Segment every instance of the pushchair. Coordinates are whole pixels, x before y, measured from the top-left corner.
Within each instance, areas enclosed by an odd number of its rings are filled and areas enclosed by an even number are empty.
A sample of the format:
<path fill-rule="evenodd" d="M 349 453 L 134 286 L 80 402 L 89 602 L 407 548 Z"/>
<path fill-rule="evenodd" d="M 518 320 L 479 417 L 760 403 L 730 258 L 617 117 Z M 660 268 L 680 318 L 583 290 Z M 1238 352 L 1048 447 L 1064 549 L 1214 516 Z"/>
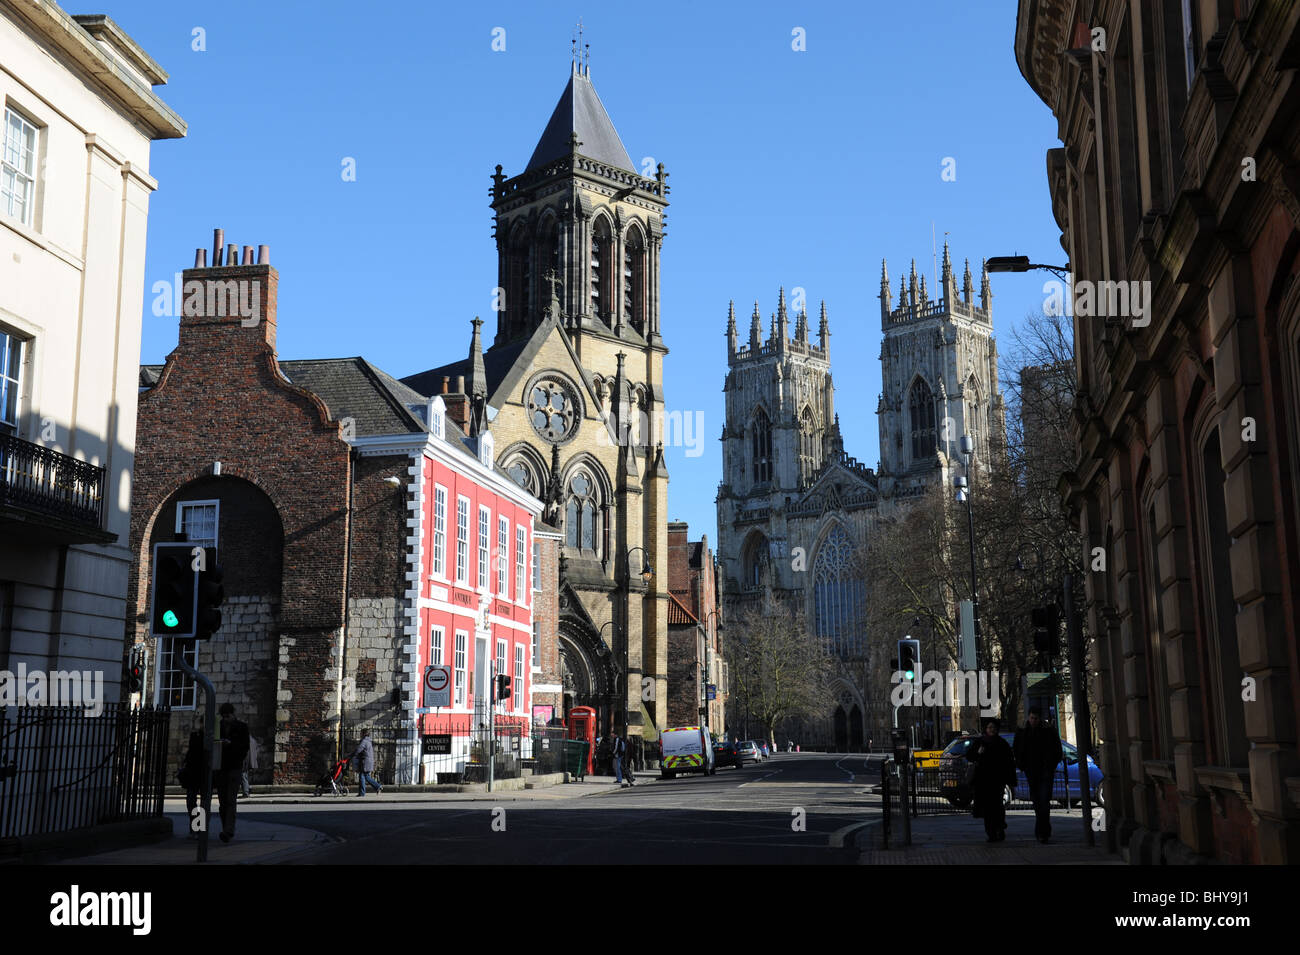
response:
<path fill-rule="evenodd" d="M 348 760 L 342 759 L 337 762 L 331 771 L 322 775 L 316 785 L 313 795 L 318 796 L 329 794 L 337 796 L 346 796 L 347 792 L 343 780 L 348 764 Z"/>

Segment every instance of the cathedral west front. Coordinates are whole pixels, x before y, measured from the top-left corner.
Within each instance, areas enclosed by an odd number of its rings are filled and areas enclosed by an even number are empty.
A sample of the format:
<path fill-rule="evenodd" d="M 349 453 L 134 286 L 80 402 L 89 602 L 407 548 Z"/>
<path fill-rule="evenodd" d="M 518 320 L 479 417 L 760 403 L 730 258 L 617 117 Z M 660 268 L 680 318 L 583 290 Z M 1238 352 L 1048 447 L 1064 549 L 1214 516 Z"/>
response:
<path fill-rule="evenodd" d="M 892 717 L 876 671 L 889 665 L 869 649 L 905 634 L 867 634 L 864 619 L 872 588 L 856 565 L 855 555 L 870 539 L 878 522 L 914 505 L 936 481 L 948 487 L 963 469 L 958 440 L 969 434 L 977 462 L 999 444 L 1005 429 L 987 271 L 982 272 L 977 298 L 968 262 L 958 283 L 946 242 L 938 288 L 931 292 L 913 264 L 894 292 L 884 262 L 880 282 L 882 392 L 877 403 L 880 457 L 874 470 L 844 450 L 832 379 L 831 325 L 825 303 L 821 303 L 815 335 L 805 308 L 791 316 L 782 288 L 766 329 L 757 302 L 750 317 L 747 339 L 741 339 L 733 302 L 728 314 L 722 478 L 717 499 L 721 577 L 729 615 L 768 596 L 793 604 L 809 637 L 829 647 L 837 663 L 833 702 L 824 716 L 803 722 L 803 744 L 853 751 L 886 739 Z M 851 394 L 852 408 L 869 407 L 869 395 Z"/>

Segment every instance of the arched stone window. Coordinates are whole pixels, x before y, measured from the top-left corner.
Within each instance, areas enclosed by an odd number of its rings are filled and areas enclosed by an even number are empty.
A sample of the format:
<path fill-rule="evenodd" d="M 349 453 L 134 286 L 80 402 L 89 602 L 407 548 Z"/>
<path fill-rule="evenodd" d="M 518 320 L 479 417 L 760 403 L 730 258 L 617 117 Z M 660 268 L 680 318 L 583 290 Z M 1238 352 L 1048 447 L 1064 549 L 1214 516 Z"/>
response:
<path fill-rule="evenodd" d="M 931 390 L 923 378 L 917 377 L 910 390 L 909 404 L 912 456 L 913 461 L 921 461 L 933 457 L 936 451 L 936 418 L 935 405 Z"/>
<path fill-rule="evenodd" d="M 837 524 L 823 540 L 814 563 L 814 627 L 816 636 L 823 640 L 826 646 L 841 657 L 858 657 L 864 650 L 859 631 L 864 593 L 863 582 L 856 575 L 853 557 L 854 548 L 847 533 Z"/>
<path fill-rule="evenodd" d="M 538 463 L 523 452 L 513 452 L 505 457 L 501 468 L 516 484 L 536 497 L 540 497 L 545 489 L 545 479 L 543 470 L 539 467 Z"/>
<path fill-rule="evenodd" d="M 760 533 L 754 533 L 747 541 L 742 554 L 742 574 L 741 587 L 748 592 L 762 587 L 765 581 L 770 546 L 766 537 Z"/>
<path fill-rule="evenodd" d="M 806 485 L 811 482 L 820 462 L 820 457 L 813 415 L 810 407 L 805 407 L 800 415 L 799 428 L 800 454 L 800 472 L 801 482 Z"/>
<path fill-rule="evenodd" d="M 979 385 L 973 374 L 968 380 L 964 390 L 965 412 L 965 433 L 970 438 L 977 457 L 980 453 L 980 439 L 983 432 L 983 426 L 982 416 L 983 404 L 981 400 Z"/>
<path fill-rule="evenodd" d="M 599 559 L 603 556 L 604 542 L 603 538 L 604 504 L 603 487 L 586 464 L 574 469 L 569 476 L 565 488 L 565 524 L 566 544 L 570 547 L 580 549 Z"/>
<path fill-rule="evenodd" d="M 623 283 L 624 281 L 624 321 L 642 335 L 646 333 L 644 320 L 645 312 L 645 246 L 640 230 L 634 227 L 629 232 L 624 244 Z"/>
<path fill-rule="evenodd" d="M 506 312 L 508 316 L 509 336 L 514 337 L 526 329 L 532 306 L 533 271 L 531 265 L 531 252 L 526 228 L 521 223 L 512 232 L 510 237 L 506 283 Z"/>
<path fill-rule="evenodd" d="M 772 445 L 771 424 L 764 410 L 760 407 L 756 412 L 751 422 L 752 475 L 755 483 L 766 483 L 772 481 Z"/>
<path fill-rule="evenodd" d="M 597 219 L 592 234 L 590 254 L 591 284 L 590 292 L 591 310 L 598 317 L 607 321 L 612 317 L 613 295 L 613 274 L 614 270 L 612 237 L 607 220 L 602 217 Z"/>
<path fill-rule="evenodd" d="M 558 222 L 549 219 L 542 226 L 535 256 L 537 291 L 541 310 L 550 305 L 552 289 L 547 280 L 549 275 L 553 272 L 563 283 L 564 277 L 561 273 L 559 253 L 560 247 L 560 228 Z"/>

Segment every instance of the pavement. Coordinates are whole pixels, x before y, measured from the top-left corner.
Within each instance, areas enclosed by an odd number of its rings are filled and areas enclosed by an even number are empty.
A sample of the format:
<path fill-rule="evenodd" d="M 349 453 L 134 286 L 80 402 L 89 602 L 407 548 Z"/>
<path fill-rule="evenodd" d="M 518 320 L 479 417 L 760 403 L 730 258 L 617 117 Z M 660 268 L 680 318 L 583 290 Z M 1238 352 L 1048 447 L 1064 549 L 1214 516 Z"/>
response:
<path fill-rule="evenodd" d="M 1103 834 L 1094 832 L 1095 848 L 1085 844 L 1082 820 L 1076 812 L 1069 816 L 1063 811 L 1054 811 L 1052 820 L 1053 838 L 1046 844 L 1040 844 L 1034 836 L 1035 817 L 1032 810 L 1012 810 L 1007 813 L 1007 839 L 999 843 L 987 843 L 982 822 L 968 814 L 921 816 L 911 820 L 912 846 L 902 848 L 903 835 L 900 820 L 894 818 L 890 839 L 891 849 L 882 849 L 881 822 L 878 818 L 863 826 L 853 834 L 855 845 L 862 851 L 857 862 L 862 865 L 1124 865 L 1121 858 L 1102 849 Z"/>

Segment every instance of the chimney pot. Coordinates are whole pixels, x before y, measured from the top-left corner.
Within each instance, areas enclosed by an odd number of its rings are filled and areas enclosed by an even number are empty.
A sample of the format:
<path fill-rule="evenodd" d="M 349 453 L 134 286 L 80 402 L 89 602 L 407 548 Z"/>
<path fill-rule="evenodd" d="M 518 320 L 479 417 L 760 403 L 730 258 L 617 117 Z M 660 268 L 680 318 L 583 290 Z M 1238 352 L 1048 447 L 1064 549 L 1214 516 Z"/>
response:
<path fill-rule="evenodd" d="M 212 262 L 214 268 L 222 266 L 222 259 L 224 243 L 224 230 L 217 227 L 214 231 L 214 242 Z"/>
<path fill-rule="evenodd" d="M 237 266 L 239 263 L 238 258 L 239 248 L 237 244 L 233 243 L 228 243 L 228 253 L 226 259 L 227 266 Z"/>
<path fill-rule="evenodd" d="M 269 265 L 269 246 L 264 244 L 258 246 L 258 265 Z"/>
<path fill-rule="evenodd" d="M 442 384 L 441 393 L 445 395 L 448 393 L 449 385 L 449 376 L 443 376 L 442 380 Z"/>
<path fill-rule="evenodd" d="M 200 248 L 196 250 L 194 268 L 205 268 L 207 261 L 207 249 Z"/>
<path fill-rule="evenodd" d="M 242 265 L 253 265 L 254 263 L 253 257 L 254 251 L 252 245 L 246 245 L 243 249 L 243 254 Z"/>
<path fill-rule="evenodd" d="M 464 385 L 465 380 L 463 375 L 458 375 L 456 379 L 456 394 L 464 394 L 465 390 Z"/>

